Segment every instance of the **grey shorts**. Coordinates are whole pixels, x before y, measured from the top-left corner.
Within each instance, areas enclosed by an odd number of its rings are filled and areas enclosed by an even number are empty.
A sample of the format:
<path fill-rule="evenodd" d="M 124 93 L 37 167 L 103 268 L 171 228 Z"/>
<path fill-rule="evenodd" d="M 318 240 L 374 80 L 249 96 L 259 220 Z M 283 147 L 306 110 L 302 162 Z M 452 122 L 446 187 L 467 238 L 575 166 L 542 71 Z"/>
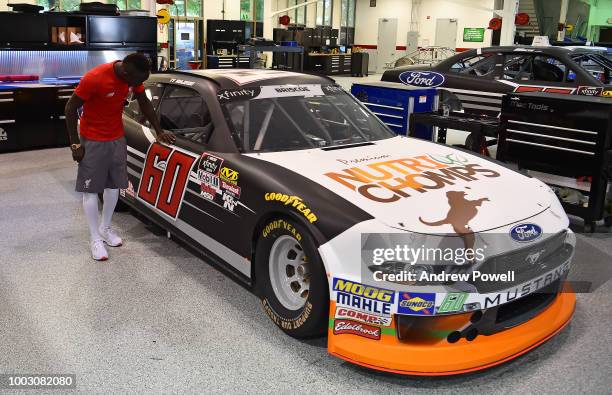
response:
<path fill-rule="evenodd" d="M 80 140 L 85 149 L 85 155 L 83 160 L 79 163 L 76 184 L 76 192 L 98 193 L 102 193 L 105 188 L 112 189 L 124 189 L 128 187 L 127 160 L 127 147 L 125 137 L 111 141 L 96 141 L 88 140 L 81 136 Z"/>

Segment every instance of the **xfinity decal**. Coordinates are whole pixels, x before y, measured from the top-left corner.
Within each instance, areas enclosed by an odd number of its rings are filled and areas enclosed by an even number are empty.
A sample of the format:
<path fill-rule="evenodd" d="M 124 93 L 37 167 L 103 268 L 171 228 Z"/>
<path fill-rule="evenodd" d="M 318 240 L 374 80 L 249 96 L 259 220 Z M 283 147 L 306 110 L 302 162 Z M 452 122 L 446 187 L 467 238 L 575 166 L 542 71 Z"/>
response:
<path fill-rule="evenodd" d="M 219 102 L 224 103 L 235 101 L 249 100 L 258 96 L 260 92 L 259 86 L 254 88 L 232 89 L 225 89 L 217 91 L 217 95 Z"/>
<path fill-rule="evenodd" d="M 603 87 L 583 86 L 579 86 L 577 92 L 578 95 L 594 96 L 598 96 L 602 95 L 603 89 Z"/>
<path fill-rule="evenodd" d="M 446 78 L 441 74 L 436 72 L 430 71 L 405 71 L 399 75 L 400 81 L 406 85 L 427 88 L 431 88 L 439 86 L 443 84 Z"/>

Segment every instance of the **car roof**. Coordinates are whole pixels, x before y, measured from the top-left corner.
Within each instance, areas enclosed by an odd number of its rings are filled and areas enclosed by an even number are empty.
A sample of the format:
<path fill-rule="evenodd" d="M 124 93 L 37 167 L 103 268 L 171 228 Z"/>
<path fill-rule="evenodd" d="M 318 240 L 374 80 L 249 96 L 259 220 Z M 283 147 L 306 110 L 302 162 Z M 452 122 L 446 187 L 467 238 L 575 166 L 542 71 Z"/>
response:
<path fill-rule="evenodd" d="M 303 84 L 335 84 L 334 80 L 326 76 L 306 74 L 287 71 L 262 69 L 206 69 L 202 70 L 174 71 L 168 74 L 177 74 L 194 76 L 214 81 L 222 89 L 230 89 L 270 85 Z"/>
<path fill-rule="evenodd" d="M 508 52 L 538 52 L 545 53 L 553 55 L 559 55 L 571 53 L 586 52 L 591 53 L 594 51 L 584 48 L 569 47 L 559 46 L 499 46 L 495 47 L 489 47 L 478 49 L 473 49 L 469 51 L 479 51 L 483 53 Z"/>

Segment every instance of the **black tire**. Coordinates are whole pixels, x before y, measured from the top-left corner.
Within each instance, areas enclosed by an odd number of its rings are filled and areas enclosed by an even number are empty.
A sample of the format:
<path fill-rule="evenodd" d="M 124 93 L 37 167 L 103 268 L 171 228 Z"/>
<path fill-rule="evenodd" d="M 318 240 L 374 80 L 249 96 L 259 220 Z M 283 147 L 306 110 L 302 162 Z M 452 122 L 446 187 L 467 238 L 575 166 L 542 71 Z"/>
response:
<path fill-rule="evenodd" d="M 127 212 L 130 208 L 127 204 L 121 201 L 121 198 L 119 198 L 114 211 L 117 212 Z M 99 200 L 102 205 L 104 201 L 102 193 L 98 193 Z"/>
<path fill-rule="evenodd" d="M 255 275 L 257 292 L 260 297 L 266 313 L 273 322 L 287 334 L 296 338 L 308 338 L 320 336 L 326 333 L 329 311 L 329 288 L 326 273 L 313 238 L 307 228 L 296 221 L 286 218 L 275 218 L 266 222 L 258 237 L 255 258 Z M 295 309 L 289 309 L 280 301 L 274 290 L 270 276 L 270 255 L 275 244 L 282 236 L 287 236 L 298 242 L 307 258 L 308 282 L 309 289 L 303 307 Z M 290 239 L 283 237 L 281 241 Z"/>

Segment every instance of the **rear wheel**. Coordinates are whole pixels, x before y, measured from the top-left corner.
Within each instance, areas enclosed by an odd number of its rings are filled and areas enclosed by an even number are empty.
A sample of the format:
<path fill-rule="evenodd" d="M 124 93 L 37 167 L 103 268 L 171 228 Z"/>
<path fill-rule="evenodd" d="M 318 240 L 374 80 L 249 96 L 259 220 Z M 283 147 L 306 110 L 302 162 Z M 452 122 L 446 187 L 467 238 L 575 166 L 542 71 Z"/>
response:
<path fill-rule="evenodd" d="M 257 243 L 255 264 L 257 287 L 266 313 L 276 325 L 289 335 L 298 338 L 314 337 L 325 334 L 329 308 L 329 294 L 327 277 L 313 238 L 305 227 L 294 221 L 282 218 L 276 218 L 266 223 Z"/>

